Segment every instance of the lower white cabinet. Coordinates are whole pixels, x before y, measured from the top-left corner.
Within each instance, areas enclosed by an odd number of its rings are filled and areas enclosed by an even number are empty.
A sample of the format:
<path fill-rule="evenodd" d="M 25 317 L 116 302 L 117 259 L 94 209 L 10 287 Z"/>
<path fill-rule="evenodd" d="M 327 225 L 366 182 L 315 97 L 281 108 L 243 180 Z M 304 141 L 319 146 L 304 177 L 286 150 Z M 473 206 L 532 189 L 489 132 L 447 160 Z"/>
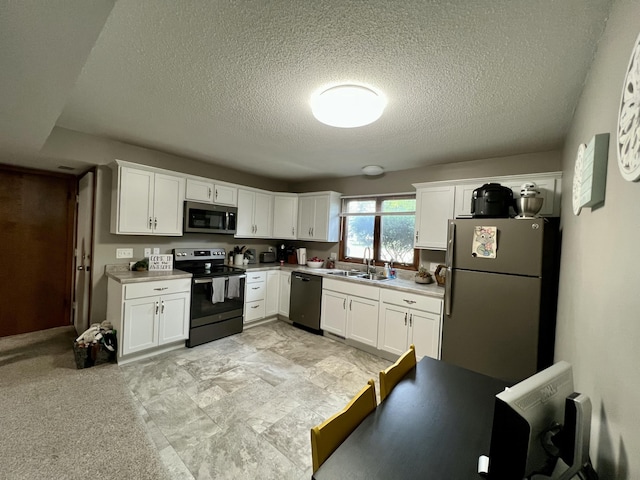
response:
<path fill-rule="evenodd" d="M 278 313 L 283 316 L 287 318 L 289 317 L 290 296 L 291 288 L 291 271 L 287 270 L 280 271 L 279 284 L 279 302 Z"/>
<path fill-rule="evenodd" d="M 376 347 L 378 338 L 378 317 L 380 289 L 376 287 L 332 279 L 323 279 L 323 286 L 321 316 L 321 329 L 340 336 L 357 341 L 366 345 Z"/>
<path fill-rule="evenodd" d="M 258 272 L 247 273 L 245 288 L 245 300 L 244 323 L 250 323 L 264 318 L 266 310 L 265 294 L 266 294 L 266 271 Z"/>
<path fill-rule="evenodd" d="M 108 294 L 107 319 L 111 321 L 118 332 L 118 358 L 188 339 L 191 280 L 181 279 L 123 284 L 109 278 Z"/>
<path fill-rule="evenodd" d="M 278 314 L 279 304 L 280 272 L 276 270 L 266 271 L 266 275 L 265 310 L 265 317 L 270 317 Z"/>
<path fill-rule="evenodd" d="M 427 356 L 438 359 L 440 355 L 441 323 L 442 315 L 442 300 L 436 298 L 382 289 L 380 296 L 378 341 L 377 348 L 395 354 L 400 355 L 406 351 L 411 344 L 415 345 L 417 358 Z"/>

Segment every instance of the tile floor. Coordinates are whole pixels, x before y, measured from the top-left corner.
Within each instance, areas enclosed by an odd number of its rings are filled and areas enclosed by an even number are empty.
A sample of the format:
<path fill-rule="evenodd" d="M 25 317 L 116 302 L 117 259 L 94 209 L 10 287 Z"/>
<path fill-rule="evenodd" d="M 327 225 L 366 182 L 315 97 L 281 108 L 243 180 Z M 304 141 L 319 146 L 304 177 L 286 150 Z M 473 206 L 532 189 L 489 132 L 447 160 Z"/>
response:
<path fill-rule="evenodd" d="M 330 339 L 308 333 L 280 320 L 247 329 L 243 333 L 190 349 L 182 349 L 130 364 L 121 367 L 143 417 L 166 465 L 175 479 L 278 479 L 307 480 L 311 478 L 310 428 L 341 409 L 366 383 L 369 378 L 375 378 L 378 389 L 378 372 L 389 366 L 391 362 Z"/>

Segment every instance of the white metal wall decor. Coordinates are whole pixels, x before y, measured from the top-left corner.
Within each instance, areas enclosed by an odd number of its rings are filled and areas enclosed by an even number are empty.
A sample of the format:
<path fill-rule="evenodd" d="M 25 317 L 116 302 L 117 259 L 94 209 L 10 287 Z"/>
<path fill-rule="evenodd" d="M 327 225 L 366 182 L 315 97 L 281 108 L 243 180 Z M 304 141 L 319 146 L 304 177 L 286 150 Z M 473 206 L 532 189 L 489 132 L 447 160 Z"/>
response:
<path fill-rule="evenodd" d="M 573 214 L 578 215 L 583 207 L 595 208 L 602 205 L 605 199 L 606 177 L 607 161 L 608 157 L 609 133 L 595 135 L 588 144 L 581 144 L 578 149 L 575 162 L 574 171 L 572 197 Z"/>
<path fill-rule="evenodd" d="M 617 140 L 618 164 L 622 177 L 628 181 L 636 181 L 640 179 L 640 34 L 635 42 L 625 77 L 621 99 L 618 119 Z"/>

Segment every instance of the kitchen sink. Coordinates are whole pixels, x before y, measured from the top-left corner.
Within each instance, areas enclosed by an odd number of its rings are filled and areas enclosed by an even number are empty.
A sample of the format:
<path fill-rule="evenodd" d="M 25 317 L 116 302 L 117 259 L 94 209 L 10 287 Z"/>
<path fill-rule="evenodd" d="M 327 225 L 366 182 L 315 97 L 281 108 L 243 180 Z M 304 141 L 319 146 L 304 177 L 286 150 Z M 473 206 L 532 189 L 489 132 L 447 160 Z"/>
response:
<path fill-rule="evenodd" d="M 335 271 L 333 272 L 328 272 L 326 274 L 346 277 L 363 279 L 377 281 L 387 280 L 389 278 L 383 275 L 371 274 L 367 274 L 363 272 L 359 271 Z"/>

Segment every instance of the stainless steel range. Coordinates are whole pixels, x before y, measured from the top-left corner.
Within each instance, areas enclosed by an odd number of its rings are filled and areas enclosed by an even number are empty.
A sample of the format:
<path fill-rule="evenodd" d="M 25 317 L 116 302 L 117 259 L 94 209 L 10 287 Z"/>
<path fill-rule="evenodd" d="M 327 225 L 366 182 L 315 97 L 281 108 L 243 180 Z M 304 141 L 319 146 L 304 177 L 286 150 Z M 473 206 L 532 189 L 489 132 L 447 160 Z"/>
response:
<path fill-rule="evenodd" d="M 190 322 L 189 337 L 186 343 L 186 347 L 192 347 L 234 334 L 242 332 L 243 328 L 243 319 L 245 284 L 246 275 L 243 269 L 225 265 L 226 252 L 223 248 L 203 247 L 205 248 L 185 248 L 173 249 L 174 261 L 174 268 L 192 273 Z"/>

